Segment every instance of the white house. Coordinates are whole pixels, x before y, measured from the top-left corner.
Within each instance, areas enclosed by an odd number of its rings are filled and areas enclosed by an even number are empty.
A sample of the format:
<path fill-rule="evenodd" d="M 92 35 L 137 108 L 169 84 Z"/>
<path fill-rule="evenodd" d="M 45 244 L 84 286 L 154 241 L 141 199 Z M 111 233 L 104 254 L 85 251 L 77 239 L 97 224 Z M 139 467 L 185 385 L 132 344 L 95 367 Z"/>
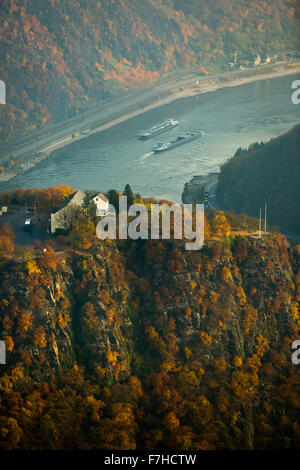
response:
<path fill-rule="evenodd" d="M 61 206 L 56 208 L 52 208 L 52 212 L 50 216 L 50 230 L 51 234 L 55 234 L 57 231 L 66 229 L 68 226 L 68 222 L 70 213 L 70 209 L 77 207 L 81 207 L 83 203 L 85 197 L 85 193 L 79 190 L 75 192 L 71 195 L 65 199 Z M 109 201 L 103 193 L 99 192 L 95 192 L 91 197 L 91 200 L 95 203 L 97 208 L 96 212 L 96 216 L 104 216 L 108 215 Z"/>
<path fill-rule="evenodd" d="M 97 192 L 96 194 L 92 196 L 92 200 L 96 205 L 97 207 L 96 216 L 104 216 L 108 215 L 109 207 L 109 201 L 107 197 L 102 193 L 101 192 Z"/>

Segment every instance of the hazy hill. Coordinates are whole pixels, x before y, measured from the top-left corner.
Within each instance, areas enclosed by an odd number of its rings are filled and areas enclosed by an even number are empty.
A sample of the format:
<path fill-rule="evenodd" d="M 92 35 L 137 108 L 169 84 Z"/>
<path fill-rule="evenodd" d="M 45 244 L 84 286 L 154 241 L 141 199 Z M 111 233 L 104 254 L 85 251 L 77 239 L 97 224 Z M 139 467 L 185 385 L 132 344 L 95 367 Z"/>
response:
<path fill-rule="evenodd" d="M 240 213 L 245 212 L 253 216 L 258 217 L 260 207 L 264 207 L 265 201 L 268 206 L 268 217 L 269 223 L 279 226 L 283 230 L 300 233 L 300 210 L 299 206 L 300 196 L 300 124 L 289 132 L 264 144 L 252 144 L 248 150 L 238 150 L 235 156 L 222 166 L 217 191 L 217 199 L 223 207 Z"/>
<path fill-rule="evenodd" d="M 96 103 L 103 98 L 115 93 L 119 89 L 133 88 L 150 83 L 165 72 L 180 67 L 200 66 L 210 62 L 226 63 L 231 60 L 235 51 L 240 55 L 248 55 L 255 52 L 274 52 L 296 47 L 299 42 L 298 24 L 300 15 L 299 4 L 296 0 L 247 0 L 224 1 L 220 0 L 187 0 L 183 1 L 171 0 L 44 0 L 36 2 L 32 0 L 2 0 L 0 7 L 0 78 L 7 83 L 7 105 L 0 107 L 0 136 L 2 141 L 7 140 L 25 130 L 32 130 L 49 122 L 66 118 Z"/>

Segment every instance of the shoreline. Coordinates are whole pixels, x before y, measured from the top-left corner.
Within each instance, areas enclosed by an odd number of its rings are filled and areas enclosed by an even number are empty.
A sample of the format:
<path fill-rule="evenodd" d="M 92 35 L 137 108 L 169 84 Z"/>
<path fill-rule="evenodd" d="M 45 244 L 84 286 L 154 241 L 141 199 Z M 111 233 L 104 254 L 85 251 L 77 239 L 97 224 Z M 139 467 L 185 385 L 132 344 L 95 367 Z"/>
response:
<path fill-rule="evenodd" d="M 196 85 L 196 77 L 194 83 L 184 88 L 184 83 L 180 84 L 174 90 L 170 89 L 166 89 L 167 96 L 158 99 L 142 107 L 121 115 L 97 127 L 84 130 L 79 133 L 71 133 L 39 150 L 36 154 L 29 156 L 27 161 L 6 172 L 0 176 L 0 184 L 10 181 L 16 177 L 29 171 L 44 160 L 52 155 L 52 153 L 59 149 L 95 134 L 115 126 L 141 114 L 145 113 L 156 108 L 172 103 L 178 100 L 214 92 L 221 89 L 240 86 L 263 80 L 278 78 L 282 76 L 293 75 L 300 73 L 300 62 L 295 62 L 292 64 L 281 64 L 276 65 L 266 70 L 258 69 L 250 70 L 252 74 L 245 76 L 241 76 L 242 72 L 249 73 L 248 69 L 230 72 L 227 74 L 220 74 L 216 77 L 207 76 L 203 81 Z"/>

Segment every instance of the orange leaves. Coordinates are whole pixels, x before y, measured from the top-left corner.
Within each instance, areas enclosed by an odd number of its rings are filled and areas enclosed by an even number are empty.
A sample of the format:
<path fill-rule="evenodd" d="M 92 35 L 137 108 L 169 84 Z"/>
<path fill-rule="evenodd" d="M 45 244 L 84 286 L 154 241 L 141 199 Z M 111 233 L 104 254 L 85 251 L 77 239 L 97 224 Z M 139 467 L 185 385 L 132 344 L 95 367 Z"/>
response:
<path fill-rule="evenodd" d="M 211 222 L 212 231 L 217 235 L 221 236 L 225 235 L 229 235 L 230 231 L 230 226 L 228 222 L 227 221 L 226 217 L 223 212 L 218 212 L 213 218 Z"/>
<path fill-rule="evenodd" d="M 224 359 L 214 360 L 214 367 L 217 373 L 221 373 L 225 371 L 227 366 L 226 361 Z"/>
<path fill-rule="evenodd" d="M 210 300 L 212 304 L 213 302 L 213 304 L 218 302 L 220 295 L 220 294 L 214 291 L 211 291 L 210 294 Z"/>
<path fill-rule="evenodd" d="M 67 312 L 59 312 L 58 317 L 58 323 L 59 327 L 63 329 L 64 328 L 71 322 L 71 319 Z"/>
<path fill-rule="evenodd" d="M 106 316 L 108 320 L 109 324 L 112 324 L 114 320 L 115 314 L 113 309 L 108 309 L 106 312 Z"/>
<path fill-rule="evenodd" d="M 251 306 L 247 306 L 244 311 L 243 314 L 243 326 L 245 334 L 246 335 L 248 335 L 251 330 L 254 329 L 258 319 L 258 310 Z"/>
<path fill-rule="evenodd" d="M 150 326 L 146 328 L 146 334 L 150 342 L 156 341 L 159 337 L 158 333 L 153 326 Z"/>
<path fill-rule="evenodd" d="M 237 288 L 236 295 L 239 300 L 239 304 L 242 306 L 244 306 L 247 302 L 247 298 L 245 293 L 242 287 L 240 286 Z"/>
<path fill-rule="evenodd" d="M 11 204 L 24 204 L 25 200 L 36 201 L 39 211 L 48 213 L 52 206 L 59 206 L 64 200 L 68 196 L 74 192 L 75 190 L 64 184 L 62 184 L 56 187 L 42 188 L 33 188 L 23 189 L 9 190 L 2 193 L 0 199 L 0 203 Z"/>
<path fill-rule="evenodd" d="M 211 345 L 212 341 L 212 338 L 205 332 L 201 331 L 199 334 L 199 336 L 202 342 L 205 346 L 207 346 Z"/>
<path fill-rule="evenodd" d="M 221 274 L 221 278 L 224 282 L 225 281 L 231 278 L 231 273 L 230 269 L 225 266 L 222 269 Z"/>
<path fill-rule="evenodd" d="M 148 85 L 153 82 L 159 78 L 160 72 L 158 71 L 154 71 L 146 70 L 144 65 L 140 61 L 135 67 L 131 67 L 124 71 L 116 70 L 112 70 L 111 72 L 107 72 L 104 76 L 104 80 L 114 79 L 118 81 L 121 85 L 127 86 L 131 88 L 136 88 L 143 85 L 144 86 Z"/>
<path fill-rule="evenodd" d="M 38 261 L 38 264 L 41 269 L 45 271 L 50 270 L 56 272 L 57 268 L 60 263 L 59 259 L 51 245 L 47 244 L 46 244 L 45 248 Z"/>
<path fill-rule="evenodd" d="M 11 352 L 14 348 L 14 342 L 11 336 L 6 336 L 4 339 L 5 347 L 6 345 L 6 350 L 7 352 Z"/>
<path fill-rule="evenodd" d="M 86 401 L 88 408 L 89 411 L 91 415 L 91 421 L 94 422 L 98 422 L 100 421 L 100 417 L 102 413 L 102 409 L 105 407 L 105 403 L 101 401 L 96 399 L 94 396 L 91 395 L 86 397 Z"/>
<path fill-rule="evenodd" d="M 47 346 L 47 342 L 45 330 L 43 326 L 38 326 L 35 331 L 33 337 L 33 341 L 34 343 L 37 347 L 42 349 L 46 347 Z"/>
<path fill-rule="evenodd" d="M 142 384 L 140 380 L 136 377 L 135 376 L 131 376 L 128 383 L 129 383 L 130 388 L 134 399 L 135 401 L 142 397 L 143 395 Z"/>
<path fill-rule="evenodd" d="M 292 320 L 294 322 L 298 325 L 300 325 L 300 317 L 299 306 L 298 302 L 293 302 L 290 307 L 290 311 Z"/>
<path fill-rule="evenodd" d="M 29 276 L 30 276 L 34 274 L 40 274 L 41 272 L 41 271 L 37 265 L 36 261 L 33 259 L 28 259 L 27 264 L 26 262 L 26 266 Z"/>
<path fill-rule="evenodd" d="M 106 357 L 108 362 L 113 366 L 116 366 L 119 354 L 120 353 L 110 350 L 109 349 L 106 353 Z"/>
<path fill-rule="evenodd" d="M 32 325 L 31 314 L 30 312 L 26 313 L 23 313 L 20 317 L 18 321 L 18 329 L 22 337 L 25 337 L 28 330 L 31 326 Z"/>
<path fill-rule="evenodd" d="M 110 295 L 108 291 L 104 289 L 102 289 L 100 293 L 100 297 L 102 302 L 106 305 L 108 305 L 111 301 Z"/>
<path fill-rule="evenodd" d="M 116 403 L 112 405 L 112 412 L 116 425 L 121 427 L 128 426 L 132 426 L 135 422 L 134 414 L 132 405 L 127 403 Z"/>
<path fill-rule="evenodd" d="M 243 362 L 241 357 L 237 356 L 236 355 L 233 359 L 233 365 L 236 369 L 237 368 L 241 367 Z"/>
<path fill-rule="evenodd" d="M 185 318 L 189 318 L 191 315 L 192 311 L 193 310 L 189 307 L 185 309 Z"/>
<path fill-rule="evenodd" d="M 165 417 L 163 421 L 165 426 L 171 431 L 172 431 L 179 427 L 180 422 L 175 413 L 171 411 Z"/>
<path fill-rule="evenodd" d="M 6 222 L 4 222 L 4 223 L 0 225 L 0 256 L 12 254 L 13 253 L 15 248 L 14 243 L 15 235 L 12 227 L 10 223 Z"/>
<path fill-rule="evenodd" d="M 256 339 L 257 343 L 256 347 L 255 345 L 256 353 L 259 357 L 262 357 L 265 353 L 269 346 L 269 340 L 265 337 L 263 335 L 259 334 Z"/>
<path fill-rule="evenodd" d="M 84 314 L 84 321 L 87 327 L 92 330 L 96 329 L 100 326 L 100 322 L 93 305 L 91 302 L 87 302 L 84 306 L 83 308 Z"/>
<path fill-rule="evenodd" d="M 192 356 L 192 351 L 187 347 L 184 348 L 184 353 L 187 360 L 191 358 L 190 357 Z"/>

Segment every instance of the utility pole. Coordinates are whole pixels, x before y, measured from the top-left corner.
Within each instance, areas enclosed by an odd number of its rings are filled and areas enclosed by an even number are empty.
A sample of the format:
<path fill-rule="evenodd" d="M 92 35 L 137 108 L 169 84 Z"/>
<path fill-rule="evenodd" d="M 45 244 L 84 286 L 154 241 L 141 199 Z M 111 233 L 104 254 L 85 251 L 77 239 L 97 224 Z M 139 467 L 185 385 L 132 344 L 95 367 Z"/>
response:
<path fill-rule="evenodd" d="M 265 230 L 264 230 L 266 234 L 267 230 L 267 205 L 265 202 Z"/>
<path fill-rule="evenodd" d="M 261 209 L 260 207 L 259 216 L 259 238 L 261 238 Z"/>

